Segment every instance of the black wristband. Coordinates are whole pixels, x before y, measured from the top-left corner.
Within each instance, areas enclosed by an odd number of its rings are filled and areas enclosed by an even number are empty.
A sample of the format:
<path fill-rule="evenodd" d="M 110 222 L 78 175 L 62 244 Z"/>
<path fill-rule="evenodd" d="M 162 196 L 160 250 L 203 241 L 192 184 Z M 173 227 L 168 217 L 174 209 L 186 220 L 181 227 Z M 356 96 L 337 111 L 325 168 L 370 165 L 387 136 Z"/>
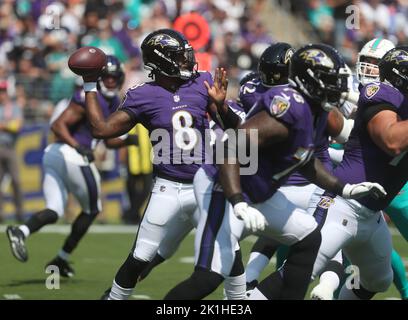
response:
<path fill-rule="evenodd" d="M 337 195 L 338 195 L 342 196 L 344 187 L 345 187 L 345 184 L 339 180 L 335 183 L 335 184 L 332 191 Z"/>
<path fill-rule="evenodd" d="M 242 193 L 237 193 L 228 198 L 229 201 L 232 205 L 233 206 L 238 203 L 241 202 L 245 202 L 245 201 L 244 197 Z"/>

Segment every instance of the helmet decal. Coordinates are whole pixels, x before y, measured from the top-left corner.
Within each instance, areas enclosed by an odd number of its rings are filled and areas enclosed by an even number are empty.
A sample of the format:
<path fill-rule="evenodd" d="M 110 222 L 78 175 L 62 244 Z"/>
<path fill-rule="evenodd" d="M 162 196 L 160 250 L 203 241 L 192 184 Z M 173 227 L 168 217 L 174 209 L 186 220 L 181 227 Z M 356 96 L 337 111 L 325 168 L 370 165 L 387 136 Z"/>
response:
<path fill-rule="evenodd" d="M 293 56 L 294 51 L 295 50 L 291 48 L 287 50 L 284 58 L 284 63 L 287 64 L 289 63 L 292 56 Z"/>
<path fill-rule="evenodd" d="M 179 46 L 179 42 L 177 40 L 170 36 L 166 34 L 158 34 L 150 39 L 147 43 L 147 44 L 155 46 L 155 45 L 159 45 L 163 48 L 167 46 L 175 46 L 175 47 Z"/>
<path fill-rule="evenodd" d="M 310 62 L 313 66 L 318 65 L 320 65 L 329 68 L 333 68 L 334 66 L 333 61 L 328 57 L 326 53 L 318 49 L 313 48 L 305 51 L 300 54 L 300 57 L 304 59 L 305 61 Z"/>
<path fill-rule="evenodd" d="M 403 50 L 397 50 L 391 54 L 386 56 L 384 60 L 387 61 L 392 61 L 396 63 L 398 65 L 403 62 L 408 62 L 408 52 Z"/>

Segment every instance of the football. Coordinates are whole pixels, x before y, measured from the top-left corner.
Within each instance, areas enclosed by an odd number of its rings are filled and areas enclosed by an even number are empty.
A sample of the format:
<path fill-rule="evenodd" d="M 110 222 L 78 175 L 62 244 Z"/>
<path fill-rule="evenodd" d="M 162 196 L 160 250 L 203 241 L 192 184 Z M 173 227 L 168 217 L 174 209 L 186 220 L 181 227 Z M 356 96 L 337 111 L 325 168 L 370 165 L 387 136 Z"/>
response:
<path fill-rule="evenodd" d="M 76 74 L 80 76 L 84 76 L 96 74 L 100 73 L 106 64 L 107 58 L 105 54 L 101 49 L 94 47 L 86 46 L 88 47 L 82 47 L 75 51 L 70 57 L 68 61 L 68 65 L 71 70 Z"/>

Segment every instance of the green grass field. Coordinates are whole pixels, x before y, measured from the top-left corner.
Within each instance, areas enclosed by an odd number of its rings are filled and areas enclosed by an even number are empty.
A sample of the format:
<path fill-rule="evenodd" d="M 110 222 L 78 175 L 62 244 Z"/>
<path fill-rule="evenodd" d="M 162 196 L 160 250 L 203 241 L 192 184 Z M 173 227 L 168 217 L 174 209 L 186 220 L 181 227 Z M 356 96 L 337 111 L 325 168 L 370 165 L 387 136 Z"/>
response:
<path fill-rule="evenodd" d="M 72 257 L 73 266 L 77 275 L 72 279 L 62 279 L 60 283 L 60 289 L 51 290 L 46 288 L 46 280 L 49 275 L 44 272 L 44 265 L 53 258 L 60 248 L 65 238 L 69 226 L 57 226 L 57 230 L 46 228 L 44 232 L 32 236 L 27 242 L 29 253 L 29 261 L 25 263 L 18 262 L 11 254 L 8 242 L 4 232 L 5 226 L 0 226 L 0 299 L 70 299 L 87 300 L 98 299 L 110 284 L 117 270 L 127 255 L 135 237 L 136 227 L 129 227 L 121 228 L 121 233 L 111 233 L 116 230 L 102 231 L 107 226 L 96 226 L 84 239 Z M 193 269 L 193 249 L 194 237 L 191 233 L 184 241 L 176 255 L 168 261 L 157 267 L 147 279 L 140 284 L 134 292 L 133 299 L 162 299 L 167 292 L 176 284 L 190 275 Z M 394 246 L 407 263 L 408 248 L 404 239 L 393 229 L 393 238 Z M 393 285 L 386 293 L 377 295 L 375 299 L 387 299 L 400 298 L 397 291 Z M 254 238 L 249 238 L 242 242 L 243 256 L 246 263 Z M 218 288 L 208 299 L 222 299 L 222 288 Z M 263 277 L 273 270 L 275 264 L 271 263 L 263 274 Z"/>

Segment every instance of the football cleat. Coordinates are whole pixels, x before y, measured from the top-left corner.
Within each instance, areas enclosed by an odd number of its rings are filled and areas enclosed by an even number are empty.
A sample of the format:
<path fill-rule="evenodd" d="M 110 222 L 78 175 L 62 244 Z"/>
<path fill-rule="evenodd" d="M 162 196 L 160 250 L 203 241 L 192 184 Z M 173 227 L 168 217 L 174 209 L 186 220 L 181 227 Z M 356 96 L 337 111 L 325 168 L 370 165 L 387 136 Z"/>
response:
<path fill-rule="evenodd" d="M 100 300 L 109 300 L 110 292 L 111 292 L 111 288 L 108 288 L 103 294 L 100 298 Z"/>
<path fill-rule="evenodd" d="M 75 273 L 73 269 L 69 264 L 68 261 L 65 260 L 57 256 L 57 257 L 52 260 L 48 263 L 46 264 L 45 268 L 49 267 L 50 266 L 56 266 L 59 270 L 59 274 L 63 277 L 71 278 L 72 277 L 76 274 Z"/>
<path fill-rule="evenodd" d="M 333 289 L 326 285 L 319 284 L 312 290 L 311 295 L 311 300 L 333 300 Z"/>
<path fill-rule="evenodd" d="M 22 231 L 17 227 L 12 226 L 8 226 L 6 230 L 7 237 L 8 237 L 12 253 L 16 259 L 22 262 L 26 262 L 28 259 L 28 255 L 24 240 L 25 240 L 25 237 Z"/>

